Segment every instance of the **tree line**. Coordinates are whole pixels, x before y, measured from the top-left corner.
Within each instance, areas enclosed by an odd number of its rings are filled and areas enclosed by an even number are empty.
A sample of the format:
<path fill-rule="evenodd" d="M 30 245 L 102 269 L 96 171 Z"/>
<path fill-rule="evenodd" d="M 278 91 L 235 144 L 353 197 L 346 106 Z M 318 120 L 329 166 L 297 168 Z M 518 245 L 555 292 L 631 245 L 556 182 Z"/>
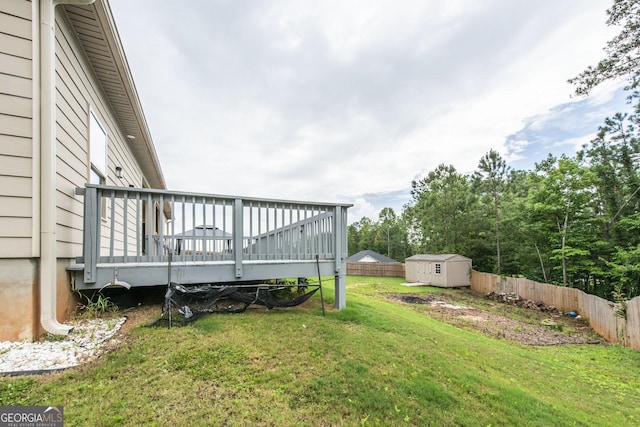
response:
<path fill-rule="evenodd" d="M 453 165 L 441 164 L 422 178 L 411 183 L 411 200 L 398 216 L 391 208 L 384 208 L 376 221 L 364 218 L 348 227 L 349 249 L 351 254 L 363 249 L 371 249 L 400 261 L 415 253 L 458 253 L 472 258 L 475 269 L 507 275 L 519 275 L 538 281 L 574 287 L 607 299 L 630 298 L 640 294 L 640 90 L 640 5 L 638 0 L 615 0 L 608 12 L 608 25 L 619 25 L 623 29 L 605 48 L 606 58 L 569 81 L 576 86 L 576 94 L 587 95 L 597 85 L 610 79 L 627 78 L 626 89 L 631 107 L 629 113 L 615 113 L 604 121 L 593 140 L 572 156 L 549 157 L 535 164 L 534 170 L 511 170 L 498 152 L 492 149 L 483 156 L 473 174 L 460 174 Z"/>

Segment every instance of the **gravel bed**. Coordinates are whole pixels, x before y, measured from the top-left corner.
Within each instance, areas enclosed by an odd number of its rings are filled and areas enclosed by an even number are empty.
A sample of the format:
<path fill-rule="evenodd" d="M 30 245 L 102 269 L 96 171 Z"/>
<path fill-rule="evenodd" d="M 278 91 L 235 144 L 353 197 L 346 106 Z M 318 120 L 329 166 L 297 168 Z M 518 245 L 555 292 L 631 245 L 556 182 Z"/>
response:
<path fill-rule="evenodd" d="M 76 366 L 94 359 L 100 355 L 108 341 L 118 332 L 126 320 L 126 316 L 108 319 L 80 319 L 66 322 L 74 328 L 71 333 L 63 337 L 53 336 L 37 342 L 0 342 L 0 374 L 16 374 L 39 373 L 64 369 Z"/>

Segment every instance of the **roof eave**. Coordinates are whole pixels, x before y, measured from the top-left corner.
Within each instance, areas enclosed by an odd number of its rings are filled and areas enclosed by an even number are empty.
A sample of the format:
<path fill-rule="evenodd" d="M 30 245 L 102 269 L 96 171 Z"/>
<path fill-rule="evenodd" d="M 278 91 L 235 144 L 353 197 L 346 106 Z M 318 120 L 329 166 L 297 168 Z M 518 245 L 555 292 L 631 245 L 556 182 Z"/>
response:
<path fill-rule="evenodd" d="M 166 189 L 166 184 L 157 154 L 138 94 L 110 6 L 106 0 L 98 0 L 91 6 L 64 6 L 70 11 L 80 7 L 86 10 L 92 10 L 95 14 L 96 23 L 100 28 L 106 44 L 110 53 L 109 57 L 101 56 L 101 60 L 109 60 L 115 67 L 120 77 L 118 96 L 113 91 L 105 90 L 103 82 L 107 80 L 113 81 L 113 76 L 103 71 L 103 67 L 97 66 L 93 55 L 87 54 L 88 59 L 98 80 L 103 86 L 103 91 L 117 118 L 124 136 L 137 160 L 148 183 L 151 188 Z M 125 120 L 125 116 L 132 116 L 134 120 Z M 129 102 L 124 106 L 122 102 L 123 97 Z M 128 134 L 136 138 L 132 140 L 127 139 Z M 78 37 L 82 46 L 82 37 Z"/>

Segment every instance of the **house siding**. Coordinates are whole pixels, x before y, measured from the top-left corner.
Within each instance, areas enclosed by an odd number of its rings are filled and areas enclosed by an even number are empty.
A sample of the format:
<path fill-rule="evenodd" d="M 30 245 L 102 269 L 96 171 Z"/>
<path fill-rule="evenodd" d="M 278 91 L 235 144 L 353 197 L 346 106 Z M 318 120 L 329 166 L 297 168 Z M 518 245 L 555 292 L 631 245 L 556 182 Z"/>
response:
<path fill-rule="evenodd" d="M 22 18 L 27 20 L 31 20 L 32 16 L 32 5 L 30 0 L 3 0 L 0 4 L 0 13 Z"/>
<path fill-rule="evenodd" d="M 34 339 L 42 333 L 39 316 L 39 232 L 40 204 L 39 104 L 38 57 L 38 40 L 39 22 L 33 20 L 38 14 L 39 3 L 25 0 L 0 0 L 0 314 L 0 341 Z M 56 7 L 55 19 L 56 151 L 56 196 L 57 306 L 58 320 L 63 322 L 74 305 L 67 268 L 75 257 L 82 256 L 83 198 L 75 194 L 76 188 L 84 186 L 89 176 L 89 110 L 94 112 L 107 134 L 107 158 L 106 183 L 110 185 L 142 187 L 144 179 L 141 168 L 133 154 L 106 97 L 103 93 L 73 29 L 67 20 L 65 6 Z M 125 172 L 123 180 L 115 178 L 115 166 L 121 166 Z M 108 235 L 108 227 L 103 227 L 103 235 Z"/>
<path fill-rule="evenodd" d="M 3 0 L 0 5 L 0 257 L 7 258 L 30 257 L 32 252 L 31 242 L 32 230 L 32 179 L 33 175 L 32 152 L 33 85 L 32 80 L 32 39 L 31 2 L 23 0 Z"/>
<path fill-rule="evenodd" d="M 106 185 L 125 186 L 131 184 L 137 187 L 142 187 L 143 176 L 141 170 L 130 149 L 105 98 L 86 58 L 63 14 L 58 11 L 57 16 L 56 46 L 57 132 L 57 224 L 56 233 L 58 241 L 57 249 L 59 257 L 73 258 L 81 255 L 82 245 L 83 213 L 82 197 L 75 195 L 75 189 L 82 186 L 88 181 L 89 171 L 89 130 L 88 125 L 90 110 L 94 114 L 107 134 L 107 160 Z M 121 166 L 125 172 L 123 179 L 118 179 L 115 174 L 115 166 Z M 111 211 L 108 205 L 105 219 L 110 220 Z M 107 237 L 109 233 L 108 227 L 103 227 L 103 236 Z M 122 235 L 115 238 L 122 241 Z M 122 219 L 115 218 L 116 223 Z"/>
<path fill-rule="evenodd" d="M 35 286 L 36 282 L 37 262 L 32 258 L 33 212 L 33 84 L 32 38 L 33 34 L 32 2 L 23 0 L 1 0 L 0 5 L 0 313 L 0 340 L 24 340 L 34 338 L 37 320 L 35 315 L 37 308 Z"/>

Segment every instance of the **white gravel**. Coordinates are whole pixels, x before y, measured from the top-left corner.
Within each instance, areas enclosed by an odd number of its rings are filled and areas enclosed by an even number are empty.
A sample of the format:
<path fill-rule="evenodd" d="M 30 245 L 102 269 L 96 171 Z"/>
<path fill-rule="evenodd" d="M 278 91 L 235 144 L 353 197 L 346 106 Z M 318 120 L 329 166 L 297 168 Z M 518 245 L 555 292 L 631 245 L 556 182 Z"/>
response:
<path fill-rule="evenodd" d="M 127 319 L 124 317 L 109 319 L 82 319 L 65 322 L 74 327 L 72 332 L 66 336 L 46 339 L 41 342 L 0 342 L 0 373 L 23 373 L 56 370 L 72 367 L 92 360 L 101 354 L 105 345 L 116 333 Z"/>

